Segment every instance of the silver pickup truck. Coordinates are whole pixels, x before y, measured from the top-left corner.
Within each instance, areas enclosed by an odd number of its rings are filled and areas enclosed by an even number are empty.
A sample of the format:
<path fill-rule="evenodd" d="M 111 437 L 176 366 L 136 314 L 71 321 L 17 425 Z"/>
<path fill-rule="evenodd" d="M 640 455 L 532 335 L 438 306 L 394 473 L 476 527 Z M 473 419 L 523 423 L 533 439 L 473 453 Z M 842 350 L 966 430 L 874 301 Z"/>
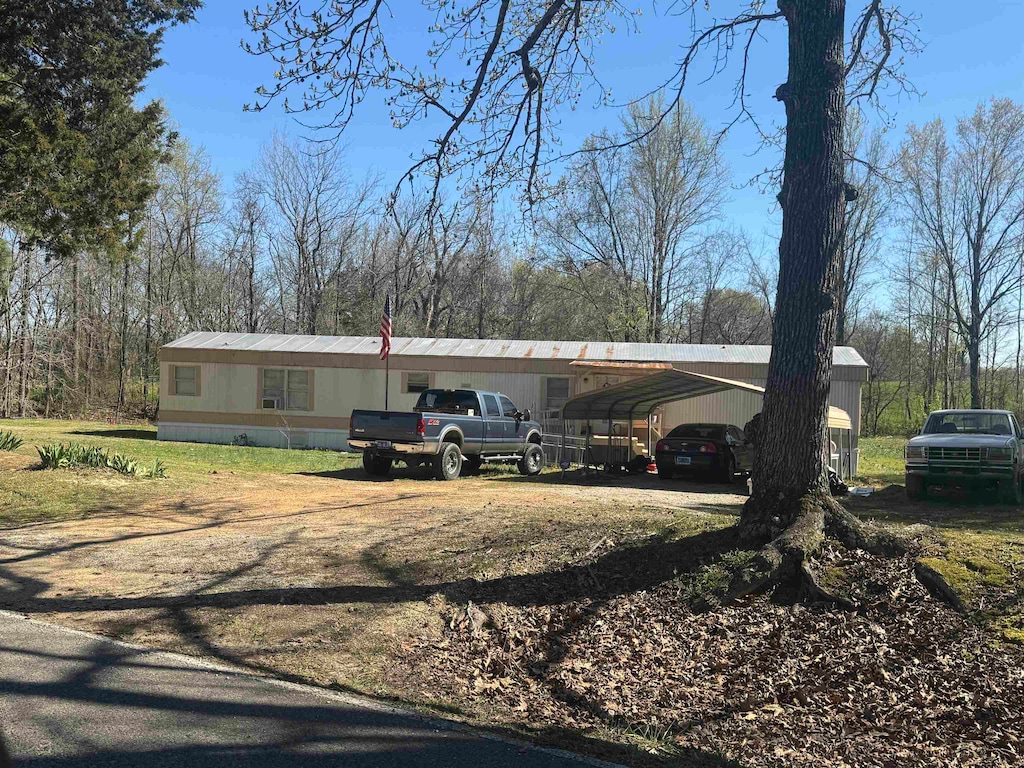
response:
<path fill-rule="evenodd" d="M 930 414 L 920 434 L 912 438 L 905 447 L 905 481 L 908 497 L 921 500 L 927 496 L 928 486 L 960 486 L 997 488 L 1004 503 L 1019 505 L 1022 499 L 1022 433 L 1013 412 L 998 410 L 941 410 Z"/>
<path fill-rule="evenodd" d="M 396 459 L 412 467 L 428 465 L 437 479 L 452 480 L 460 475 L 464 464 L 475 471 L 484 461 L 515 463 L 523 475 L 539 474 L 543 466 L 540 424 L 531 420 L 530 411 L 521 411 L 502 393 L 463 389 L 429 389 L 421 393 L 413 412 L 354 410 L 350 420 L 349 447 L 362 452 L 364 468 L 369 475 L 387 475 Z"/>

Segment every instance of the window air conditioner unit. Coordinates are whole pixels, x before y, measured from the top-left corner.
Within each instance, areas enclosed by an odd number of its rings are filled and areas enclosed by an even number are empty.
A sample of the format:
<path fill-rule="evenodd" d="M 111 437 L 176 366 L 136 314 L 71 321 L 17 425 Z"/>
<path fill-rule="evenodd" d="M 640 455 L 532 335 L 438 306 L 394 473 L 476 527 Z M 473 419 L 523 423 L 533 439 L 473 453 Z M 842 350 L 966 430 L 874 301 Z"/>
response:
<path fill-rule="evenodd" d="M 275 398 L 261 398 L 261 409 L 269 409 L 276 410 L 280 407 L 279 403 L 279 399 Z"/>

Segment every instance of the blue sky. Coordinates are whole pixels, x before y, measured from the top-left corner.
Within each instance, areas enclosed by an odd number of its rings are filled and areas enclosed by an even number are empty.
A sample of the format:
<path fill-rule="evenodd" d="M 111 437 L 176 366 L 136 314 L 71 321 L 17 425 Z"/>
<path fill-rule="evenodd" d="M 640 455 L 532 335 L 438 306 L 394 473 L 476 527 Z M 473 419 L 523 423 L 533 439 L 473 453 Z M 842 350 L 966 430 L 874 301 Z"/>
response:
<path fill-rule="evenodd" d="M 238 42 L 248 33 L 241 13 L 256 0 L 207 0 L 195 23 L 168 31 L 162 53 L 166 65 L 150 76 L 145 95 L 164 100 L 183 135 L 204 148 L 230 191 L 235 175 L 251 166 L 261 146 L 275 129 L 301 135 L 308 133 L 276 105 L 260 114 L 242 112 L 242 105 L 253 100 L 253 89 L 272 74 L 271 61 L 243 53 Z M 1019 0 L 977 0 L 969 4 L 952 0 L 905 0 L 900 6 L 919 15 L 924 52 L 908 60 L 905 72 L 923 96 L 890 100 L 887 104 L 897 138 L 906 124 L 942 116 L 950 122 L 992 95 L 1024 100 L 1024 49 L 1018 37 L 1024 26 L 1024 3 Z M 597 69 L 619 100 L 644 92 L 670 72 L 689 33 L 686 21 L 656 11 L 671 4 L 632 0 L 643 11 L 638 34 L 621 30 L 607 39 L 598 52 Z M 381 95 L 371 95 L 345 137 L 347 156 L 354 178 L 377 172 L 389 186 L 399 178 L 411 154 L 437 131 L 427 124 L 400 131 L 391 127 Z M 760 116 L 767 122 L 783 119 L 781 105 L 770 96 L 785 78 L 784 25 L 778 24 L 759 45 L 749 88 Z M 752 188 L 738 188 L 726 209 L 727 222 L 757 237 L 771 238 L 778 223 L 771 198 Z M 724 149 L 738 186 L 776 159 L 759 148 L 752 130 L 741 127 L 731 132 Z M 573 148 L 589 133 L 618 126 L 618 113 L 607 108 L 594 109 L 590 98 L 575 112 L 563 115 L 563 146 Z M 720 78 L 690 89 L 687 97 L 712 128 L 728 119 L 732 78 Z M 417 22 L 404 24 L 399 9 L 418 0 L 394 0 L 392 6 L 399 17 L 388 31 L 394 44 L 411 51 L 425 51 L 427 42 L 418 9 L 410 9 Z M 744 3 L 712 0 L 712 10 L 723 15 Z M 857 9 L 861 0 L 848 0 L 851 14 Z"/>

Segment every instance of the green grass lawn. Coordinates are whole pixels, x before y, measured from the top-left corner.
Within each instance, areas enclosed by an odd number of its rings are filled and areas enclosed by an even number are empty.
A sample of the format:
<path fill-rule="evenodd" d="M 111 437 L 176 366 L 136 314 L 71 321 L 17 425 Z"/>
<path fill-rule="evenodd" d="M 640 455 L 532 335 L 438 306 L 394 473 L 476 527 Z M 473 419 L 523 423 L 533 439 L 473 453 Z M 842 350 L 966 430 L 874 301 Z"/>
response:
<path fill-rule="evenodd" d="M 903 485 L 904 479 L 904 447 L 908 439 L 901 437 L 873 437 L 860 439 L 859 444 L 860 449 L 859 472 L 856 481 L 860 484 L 884 487 L 893 484 Z"/>
<path fill-rule="evenodd" d="M 37 459 L 37 447 L 46 444 L 76 442 L 128 455 L 149 468 L 158 459 L 166 466 L 167 477 L 162 479 L 127 477 L 108 471 L 86 470 L 42 470 L 30 472 L 0 472 L 0 527 L 39 521 L 81 517 L 172 493 L 178 493 L 199 487 L 214 472 L 243 474 L 317 472 L 337 470 L 355 466 L 358 460 L 349 455 L 331 451 L 282 449 L 156 441 L 156 427 L 145 424 L 115 425 L 101 422 L 32 419 L 28 420 L 0 420 L 0 431 L 11 430 L 25 442 L 16 453 Z"/>

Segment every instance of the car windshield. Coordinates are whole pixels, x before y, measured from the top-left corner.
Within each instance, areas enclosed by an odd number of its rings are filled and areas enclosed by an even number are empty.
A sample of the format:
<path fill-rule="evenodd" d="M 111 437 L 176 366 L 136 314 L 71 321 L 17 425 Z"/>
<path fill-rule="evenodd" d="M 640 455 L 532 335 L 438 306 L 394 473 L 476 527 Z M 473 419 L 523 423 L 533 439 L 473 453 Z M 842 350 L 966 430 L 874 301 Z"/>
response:
<path fill-rule="evenodd" d="M 725 434 L 725 425 L 693 424 L 676 426 L 669 434 L 668 437 L 673 438 L 699 438 L 709 440 L 724 440 Z"/>
<path fill-rule="evenodd" d="M 977 434 L 1012 435 L 1012 428 L 1008 414 L 979 411 L 966 411 L 962 412 L 938 413 L 930 415 L 924 429 L 924 434 Z"/>
<path fill-rule="evenodd" d="M 464 390 L 426 390 L 420 395 L 414 410 L 421 413 L 426 411 L 448 413 L 462 415 L 479 415 L 479 404 L 477 395 L 474 391 Z"/>

